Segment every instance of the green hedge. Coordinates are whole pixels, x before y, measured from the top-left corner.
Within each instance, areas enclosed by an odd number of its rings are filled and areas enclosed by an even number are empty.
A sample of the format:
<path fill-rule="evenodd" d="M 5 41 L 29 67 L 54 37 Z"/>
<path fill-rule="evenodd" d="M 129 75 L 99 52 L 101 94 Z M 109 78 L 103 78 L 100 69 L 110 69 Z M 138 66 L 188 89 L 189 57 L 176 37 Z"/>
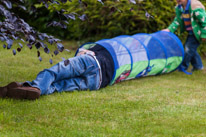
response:
<path fill-rule="evenodd" d="M 114 37 L 120 35 L 131 35 L 137 33 L 151 33 L 166 28 L 171 23 L 175 16 L 175 10 L 176 0 L 136 0 L 136 4 L 131 3 L 129 0 L 119 0 L 119 2 L 116 0 L 103 0 L 104 4 L 102 4 L 96 0 L 82 0 L 82 4 L 79 4 L 78 0 L 73 0 L 72 2 L 68 2 L 65 4 L 56 5 L 52 5 L 50 8 L 51 14 L 44 7 L 38 8 L 36 14 L 19 14 L 28 22 L 34 27 L 40 31 L 49 33 L 63 39 L 72 40 L 84 40 L 84 42 L 91 41 L 95 41 L 99 39 L 108 38 Z M 60 20 L 57 14 L 52 12 L 54 7 L 58 10 L 62 9 L 62 8 L 66 9 L 68 14 L 77 13 L 75 21 L 71 19 L 67 21 L 69 22 L 67 30 L 56 27 L 52 28 L 52 27 L 47 28 L 46 26 L 49 21 L 56 20 Z M 85 21 L 81 21 L 78 17 L 78 15 L 86 14 L 87 18 Z M 147 11 L 152 17 L 148 19 L 145 15 Z M 181 35 L 180 39 L 184 40 L 185 35 Z M 35 0 L 29 0 L 27 4 L 31 3 Z M 202 2 L 206 7 L 206 2 L 201 1 Z M 23 13 L 20 10 L 19 13 Z M 18 12 L 18 10 L 15 11 Z"/>
<path fill-rule="evenodd" d="M 76 1 L 69 2 L 63 5 L 56 5 L 56 9 L 60 9 L 62 8 L 67 9 L 68 13 L 72 13 L 74 12 L 80 14 L 78 15 L 86 14 L 88 20 L 82 21 L 78 18 L 75 20 L 70 20 L 69 23 L 66 36 L 67 39 L 72 39 L 83 40 L 81 39 L 94 40 L 92 41 L 102 38 L 110 38 L 115 36 L 124 34 L 125 35 L 129 35 L 137 33 L 150 33 L 166 28 L 173 19 L 175 15 L 174 9 L 175 5 L 175 0 L 158 0 L 152 1 L 154 0 L 148 0 L 140 2 L 136 4 L 130 3 L 129 0 L 123 0 L 119 2 L 106 0 L 103 5 L 96 0 L 84 0 L 82 1 L 88 5 L 80 4 Z M 145 15 L 147 11 L 152 17 L 148 19 Z"/>

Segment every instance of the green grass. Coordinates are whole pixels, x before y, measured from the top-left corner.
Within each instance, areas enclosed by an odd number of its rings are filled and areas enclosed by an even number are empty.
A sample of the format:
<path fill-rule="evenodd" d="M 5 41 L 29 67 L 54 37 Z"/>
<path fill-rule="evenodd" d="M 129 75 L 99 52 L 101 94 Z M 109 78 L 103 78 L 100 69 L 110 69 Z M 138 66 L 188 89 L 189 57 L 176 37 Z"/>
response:
<path fill-rule="evenodd" d="M 141 78 L 124 82 L 95 91 L 80 91 L 57 93 L 47 96 L 41 96 L 40 99 L 34 101 L 6 99 L 0 99 L 0 137 L 5 137 L 40 136 L 44 137 L 49 136 L 110 136 L 114 137 L 119 136 L 170 136 L 206 136 L 206 87 L 206 70 L 195 72 L 190 76 L 177 71 L 164 75 Z M 28 80 L 33 80 L 36 76 L 38 72 L 45 68 L 51 67 L 49 60 L 50 56 L 42 53 L 43 61 L 39 63 L 35 49 L 30 50 L 25 47 L 22 52 L 13 57 L 12 50 L 5 50 L 0 45 L 0 86 L 3 86 L 12 81 L 18 81 L 22 82 Z M 73 56 L 75 52 L 69 53 L 65 52 L 54 58 L 54 64 L 61 60 L 61 56 L 67 58 Z M 206 67 L 206 60 L 203 60 L 205 65 Z"/>

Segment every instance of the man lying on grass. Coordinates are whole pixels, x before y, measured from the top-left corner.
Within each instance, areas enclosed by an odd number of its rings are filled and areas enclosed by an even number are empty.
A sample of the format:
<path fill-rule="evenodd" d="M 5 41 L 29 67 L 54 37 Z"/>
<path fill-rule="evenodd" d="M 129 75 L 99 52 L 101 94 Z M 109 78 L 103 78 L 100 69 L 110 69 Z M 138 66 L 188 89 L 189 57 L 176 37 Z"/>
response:
<path fill-rule="evenodd" d="M 67 60 L 60 62 L 54 66 L 48 69 L 43 70 L 37 75 L 36 79 L 31 82 L 27 81 L 22 83 L 13 82 L 4 87 L 0 87 L 0 97 L 4 98 L 5 97 L 20 99 L 36 99 L 40 97 L 40 95 L 45 95 L 54 93 L 55 91 L 60 92 L 64 91 L 85 90 L 97 90 L 106 86 L 126 80 L 137 78 L 144 76 L 155 75 L 172 72 L 177 69 L 182 62 L 184 54 L 184 50 L 182 45 L 179 39 L 173 33 L 164 31 L 160 31 L 152 34 L 144 34 L 146 33 L 131 35 L 133 36 L 124 35 L 120 36 L 110 39 L 105 39 L 98 41 L 94 43 L 87 43 L 81 46 L 81 48 L 77 50 L 76 56 Z"/>
<path fill-rule="evenodd" d="M 27 81 L 23 83 L 13 82 L 4 87 L 0 87 L 0 98 L 6 98 L 4 97 L 19 99 L 27 99 L 31 100 L 38 99 L 42 95 L 51 94 L 56 91 L 60 92 L 64 91 L 83 90 L 97 90 L 100 88 L 106 87 L 110 82 L 112 78 L 114 71 L 114 65 L 113 60 L 110 54 L 103 46 L 96 45 L 88 50 L 84 49 L 78 52 L 77 56 L 61 62 L 50 68 L 42 71 L 37 75 L 36 79 L 31 82 Z"/>

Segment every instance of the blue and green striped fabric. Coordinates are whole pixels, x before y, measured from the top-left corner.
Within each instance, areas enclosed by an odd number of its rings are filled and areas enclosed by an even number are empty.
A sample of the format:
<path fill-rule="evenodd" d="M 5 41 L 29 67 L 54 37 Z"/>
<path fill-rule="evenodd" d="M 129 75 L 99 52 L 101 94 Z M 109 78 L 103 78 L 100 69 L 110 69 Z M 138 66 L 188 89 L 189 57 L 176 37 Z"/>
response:
<path fill-rule="evenodd" d="M 113 59 L 115 68 L 113 78 L 111 84 L 117 83 L 121 81 L 146 76 L 155 75 L 172 72 L 172 71 L 176 70 L 183 60 L 184 54 L 184 49 L 182 44 L 178 37 L 174 34 L 170 32 L 162 31 L 150 34 L 141 33 L 130 36 L 128 35 L 123 35 L 109 39 L 105 39 L 95 42 L 91 43 L 87 43 L 81 46 L 87 49 L 96 44 L 98 44 L 104 47 L 108 50 L 111 55 Z M 78 53 L 78 49 L 77 51 L 76 55 Z"/>

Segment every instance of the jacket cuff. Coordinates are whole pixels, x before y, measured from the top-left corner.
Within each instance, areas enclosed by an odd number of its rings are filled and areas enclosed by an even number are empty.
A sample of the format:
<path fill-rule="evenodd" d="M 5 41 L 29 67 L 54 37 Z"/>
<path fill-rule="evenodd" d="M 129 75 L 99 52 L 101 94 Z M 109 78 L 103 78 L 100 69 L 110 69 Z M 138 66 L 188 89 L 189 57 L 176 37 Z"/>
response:
<path fill-rule="evenodd" d="M 169 31 L 173 33 L 176 31 L 171 27 L 173 26 L 169 26 L 167 29 L 171 30 Z"/>
<path fill-rule="evenodd" d="M 206 33 L 202 33 L 201 36 L 201 38 L 206 38 Z"/>

